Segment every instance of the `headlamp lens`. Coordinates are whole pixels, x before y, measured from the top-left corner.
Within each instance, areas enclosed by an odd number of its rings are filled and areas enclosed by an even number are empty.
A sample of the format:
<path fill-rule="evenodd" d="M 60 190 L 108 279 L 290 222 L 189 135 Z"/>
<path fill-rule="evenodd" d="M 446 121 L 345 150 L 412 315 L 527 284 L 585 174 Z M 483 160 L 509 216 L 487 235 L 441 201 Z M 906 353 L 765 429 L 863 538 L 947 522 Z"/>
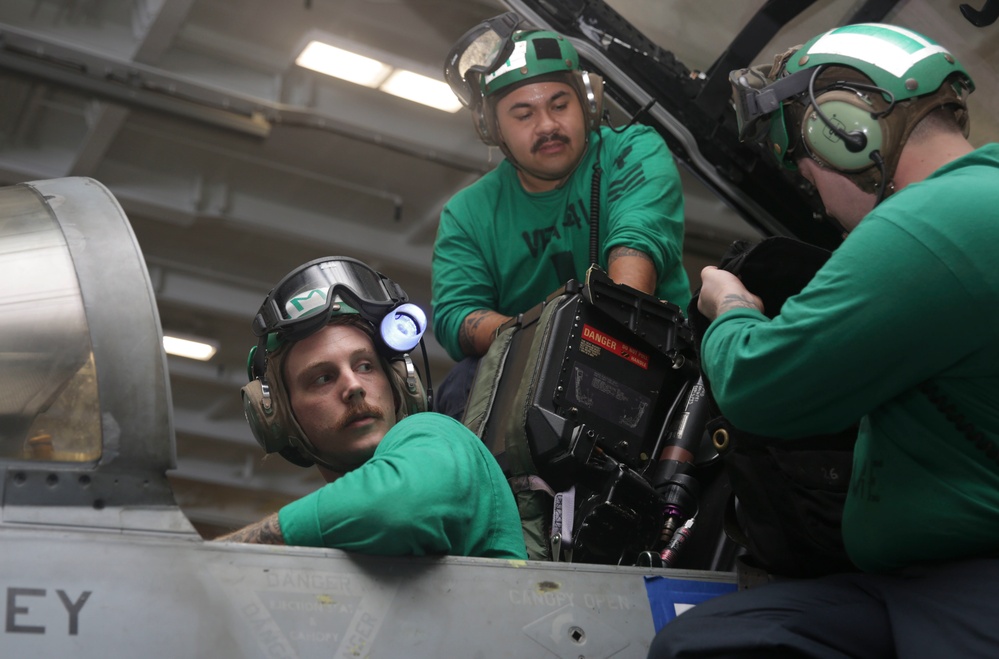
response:
<path fill-rule="evenodd" d="M 409 352 L 417 346 L 427 326 L 426 314 L 416 305 L 407 303 L 400 306 L 385 316 L 382 320 L 380 328 L 381 336 L 387 346 L 393 350 L 400 352 Z"/>

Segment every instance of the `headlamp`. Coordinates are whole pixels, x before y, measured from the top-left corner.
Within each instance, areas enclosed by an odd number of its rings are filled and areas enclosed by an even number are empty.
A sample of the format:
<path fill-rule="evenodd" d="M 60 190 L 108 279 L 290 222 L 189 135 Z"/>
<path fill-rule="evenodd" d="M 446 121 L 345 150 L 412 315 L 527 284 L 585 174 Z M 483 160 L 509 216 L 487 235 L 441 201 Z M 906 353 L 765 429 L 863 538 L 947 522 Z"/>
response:
<path fill-rule="evenodd" d="M 391 349 L 402 353 L 409 352 L 417 346 L 427 325 L 426 314 L 417 305 L 406 303 L 396 308 L 383 317 L 379 328 L 381 336 L 387 346 Z"/>

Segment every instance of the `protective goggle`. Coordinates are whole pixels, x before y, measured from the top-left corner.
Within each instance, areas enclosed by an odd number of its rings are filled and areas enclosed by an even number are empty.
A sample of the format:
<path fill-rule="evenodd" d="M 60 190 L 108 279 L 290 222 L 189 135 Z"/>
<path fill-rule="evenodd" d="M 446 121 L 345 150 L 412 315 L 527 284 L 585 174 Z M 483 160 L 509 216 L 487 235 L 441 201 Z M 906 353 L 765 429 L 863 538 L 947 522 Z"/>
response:
<path fill-rule="evenodd" d="M 525 22 L 515 12 L 508 12 L 501 15 L 484 21 L 466 32 L 453 46 L 445 61 L 444 71 L 445 79 L 453 92 L 466 108 L 476 104 L 480 96 L 479 80 L 487 74 L 495 70 L 511 56 L 515 46 L 511 37 L 517 30 L 525 27 Z"/>
<path fill-rule="evenodd" d="M 740 141 L 762 142 L 769 138 L 773 140 L 781 153 L 777 154 L 779 159 L 783 159 L 789 141 L 783 119 L 783 102 L 808 92 L 809 81 L 814 73 L 814 70 L 803 70 L 788 76 L 773 80 L 764 71 L 771 67 L 752 67 L 732 71 L 729 76 L 730 83 L 732 87 Z"/>
<path fill-rule="evenodd" d="M 306 263 L 285 276 L 268 295 L 252 322 L 253 333 L 264 341 L 292 342 L 300 340 L 323 328 L 332 316 L 339 313 L 357 313 L 380 330 L 381 338 L 389 349 L 398 352 L 408 352 L 418 345 L 427 326 L 426 315 L 418 306 L 408 303 L 408 296 L 398 284 L 359 261 L 348 257 L 326 257 Z"/>

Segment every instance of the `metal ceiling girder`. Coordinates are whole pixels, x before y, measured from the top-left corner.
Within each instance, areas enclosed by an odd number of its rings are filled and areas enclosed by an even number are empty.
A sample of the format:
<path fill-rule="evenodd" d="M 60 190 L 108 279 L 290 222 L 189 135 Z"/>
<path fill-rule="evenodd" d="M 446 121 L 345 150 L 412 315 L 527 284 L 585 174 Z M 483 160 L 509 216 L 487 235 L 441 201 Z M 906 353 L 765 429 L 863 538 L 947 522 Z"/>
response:
<path fill-rule="evenodd" d="M 79 49 L 73 49 L 0 25 L 0 68 L 32 78 L 42 80 L 123 105 L 173 114 L 257 137 L 266 137 L 271 129 L 270 123 L 252 101 L 233 94 L 220 94 L 194 84 L 158 73 L 144 65 L 119 61 Z"/>
<path fill-rule="evenodd" d="M 131 108 L 138 108 L 180 117 L 258 138 L 267 138 L 276 126 L 309 128 L 324 131 L 463 172 L 482 174 L 490 169 L 479 160 L 460 153 L 448 153 L 396 136 L 390 136 L 352 124 L 310 108 L 284 104 L 229 91 L 223 92 L 211 86 L 140 63 L 120 60 L 80 48 L 71 48 L 0 23 L 0 68 L 33 80 L 40 80 Z"/>

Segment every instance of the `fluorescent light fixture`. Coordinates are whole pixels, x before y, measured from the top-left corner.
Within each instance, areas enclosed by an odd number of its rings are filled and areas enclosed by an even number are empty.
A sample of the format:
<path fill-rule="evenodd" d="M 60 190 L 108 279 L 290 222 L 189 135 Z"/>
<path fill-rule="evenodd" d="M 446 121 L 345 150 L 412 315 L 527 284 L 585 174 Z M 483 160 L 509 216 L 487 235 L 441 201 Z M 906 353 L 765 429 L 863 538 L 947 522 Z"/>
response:
<path fill-rule="evenodd" d="M 461 109 L 462 105 L 446 83 L 419 74 L 404 70 L 395 70 L 379 88 L 381 91 L 448 112 L 454 113 Z"/>
<path fill-rule="evenodd" d="M 296 60 L 296 65 L 371 88 L 377 88 L 392 71 L 392 67 L 377 60 L 354 53 L 317 41 L 311 41 L 303 50 Z"/>
<path fill-rule="evenodd" d="M 311 40 L 296 59 L 296 65 L 384 92 L 451 113 L 457 112 L 462 106 L 447 84 L 439 80 L 382 62 L 376 59 L 333 46 L 322 41 Z"/>
<path fill-rule="evenodd" d="M 203 340 L 195 340 L 176 337 L 177 336 L 163 335 L 163 346 L 166 353 L 182 357 L 203 361 L 209 360 L 216 353 L 218 346 L 214 344 L 208 343 Z"/>

